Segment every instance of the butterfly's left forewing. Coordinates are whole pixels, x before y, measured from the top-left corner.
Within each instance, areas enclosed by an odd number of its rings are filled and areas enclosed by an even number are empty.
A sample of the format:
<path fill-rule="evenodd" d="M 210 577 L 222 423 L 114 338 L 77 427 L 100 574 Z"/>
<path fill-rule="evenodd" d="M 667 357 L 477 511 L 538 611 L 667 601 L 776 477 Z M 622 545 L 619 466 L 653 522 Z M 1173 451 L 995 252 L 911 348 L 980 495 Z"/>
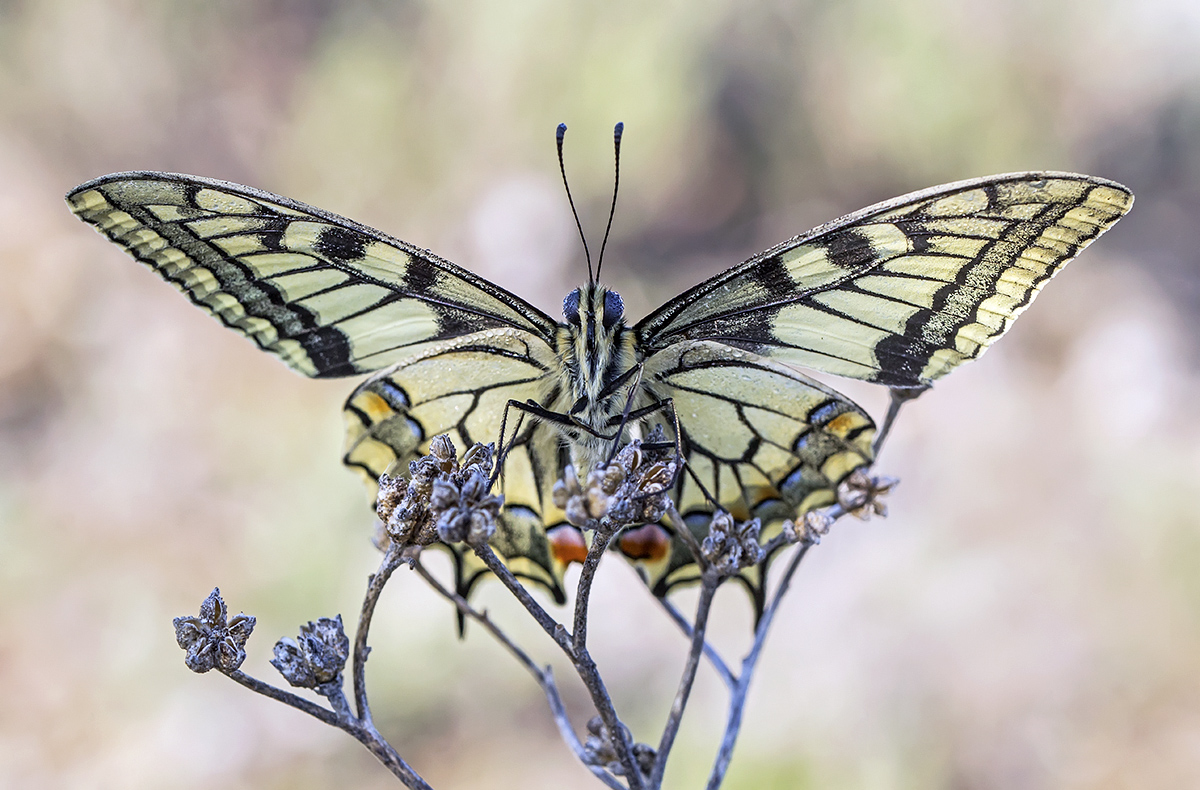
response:
<path fill-rule="evenodd" d="M 783 243 L 675 298 L 637 325 L 638 337 L 651 352 L 684 340 L 710 339 L 807 368 L 902 388 L 923 388 L 961 363 L 977 357 L 1009 328 L 1050 278 L 1131 208 L 1133 195 L 1123 185 L 1090 176 L 1062 173 L 1017 173 L 942 185 L 866 208 Z"/>
<path fill-rule="evenodd" d="M 496 442 L 507 401 L 543 397 L 557 323 L 523 300 L 450 262 L 359 223 L 278 195 L 223 181 L 168 173 L 132 172 L 108 175 L 76 187 L 66 198 L 74 212 L 224 323 L 307 376 L 345 376 L 395 366 L 358 387 L 346 408 L 349 436 L 346 463 L 362 472 L 373 493 L 380 474 L 396 461 L 404 474 L 407 462 L 426 452 L 432 436 L 449 432 L 460 450 L 475 442 Z M 515 572 L 544 585 L 560 600 L 562 566 L 548 542 L 544 523 L 561 524 L 548 492 L 560 473 L 558 436 L 545 426 L 529 426 L 507 457 L 503 489 L 508 502 L 494 544 Z M 455 551 L 459 591 L 465 594 L 484 570 L 472 554 Z"/>

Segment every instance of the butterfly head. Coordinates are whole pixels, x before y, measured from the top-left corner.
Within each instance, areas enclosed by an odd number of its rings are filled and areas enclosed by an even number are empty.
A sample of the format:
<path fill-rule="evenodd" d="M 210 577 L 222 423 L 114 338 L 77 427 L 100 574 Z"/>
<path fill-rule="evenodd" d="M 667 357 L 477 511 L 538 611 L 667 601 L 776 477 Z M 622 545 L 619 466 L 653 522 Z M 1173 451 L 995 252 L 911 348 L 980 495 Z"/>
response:
<path fill-rule="evenodd" d="M 613 332 L 619 324 L 623 324 L 624 304 L 619 294 L 597 283 L 589 283 L 588 285 L 575 289 L 564 299 L 563 312 L 565 320 L 577 330 L 585 332 L 590 331 L 596 333 Z"/>
<path fill-rule="evenodd" d="M 558 352 L 567 376 L 568 390 L 577 401 L 572 413 L 585 413 L 593 408 L 606 409 L 603 395 L 608 384 L 633 365 L 632 334 L 624 321 L 624 306 L 619 294 L 598 283 L 592 282 L 574 290 L 564 299 L 563 312 L 565 321 L 559 332 Z"/>

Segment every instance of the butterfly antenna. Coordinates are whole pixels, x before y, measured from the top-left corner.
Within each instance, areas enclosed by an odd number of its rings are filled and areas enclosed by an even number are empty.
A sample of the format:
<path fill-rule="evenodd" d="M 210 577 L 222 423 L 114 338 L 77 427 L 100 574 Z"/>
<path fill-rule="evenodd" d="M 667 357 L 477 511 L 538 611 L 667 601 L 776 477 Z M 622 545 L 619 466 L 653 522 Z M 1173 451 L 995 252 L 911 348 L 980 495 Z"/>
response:
<path fill-rule="evenodd" d="M 615 173 L 613 194 L 609 217 L 597 263 L 596 272 L 596 278 L 599 279 L 605 249 L 614 219 L 619 183 L 620 148 L 623 131 L 623 122 L 618 122 L 614 128 Z"/>
<path fill-rule="evenodd" d="M 565 167 L 563 153 L 563 146 L 564 138 L 567 127 L 565 123 L 560 123 L 557 128 L 557 148 L 560 170 L 570 206 L 584 247 L 589 273 L 589 282 L 596 282 L 593 274 L 590 253 L 578 213 L 574 204 L 565 172 Z"/>

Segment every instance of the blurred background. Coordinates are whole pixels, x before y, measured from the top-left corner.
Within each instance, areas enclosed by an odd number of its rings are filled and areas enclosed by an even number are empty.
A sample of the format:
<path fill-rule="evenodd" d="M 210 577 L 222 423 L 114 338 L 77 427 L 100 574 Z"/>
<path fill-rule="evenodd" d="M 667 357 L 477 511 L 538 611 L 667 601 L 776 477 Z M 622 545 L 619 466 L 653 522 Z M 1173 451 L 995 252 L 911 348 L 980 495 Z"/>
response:
<path fill-rule="evenodd" d="M 684 288 L 785 238 L 872 202 L 946 181 L 1022 169 L 1078 170 L 1121 181 L 1138 195 L 1132 214 L 1065 271 L 1002 343 L 906 409 L 877 469 L 903 478 L 886 521 L 841 522 L 805 562 L 761 663 L 727 788 L 1176 788 L 1200 785 L 1200 345 L 1200 6 L 1192 0 L 918 0 L 611 2 L 207 2 L 203 3 L 0 1 L 0 786 L 31 788 L 393 788 L 393 780 L 349 737 L 212 675 L 188 673 L 169 624 L 219 585 L 231 608 L 259 617 L 245 670 L 271 680 L 270 645 L 309 619 L 341 612 L 353 619 L 376 559 L 364 491 L 340 465 L 342 404 L 354 381 L 306 381 L 220 326 L 70 215 L 61 196 L 80 181 L 121 169 L 176 170 L 255 185 L 349 216 L 449 257 L 558 315 L 563 295 L 586 275 L 554 160 L 554 127 L 567 122 L 567 165 L 585 226 L 597 244 L 611 197 L 611 125 L 626 122 L 620 202 L 604 273 L 636 318 Z M 381 603 L 369 676 L 381 729 L 437 788 L 590 786 L 591 780 L 559 741 L 535 684 L 479 630 L 458 642 L 450 609 L 401 571 Z M 593 600 L 593 645 L 620 708 L 642 739 L 658 738 L 685 646 L 624 564 L 608 561 Z M 705 668 L 667 778 L 671 788 L 699 787 L 711 764 L 726 697 Z M 732 588 L 719 595 L 714 634 L 734 660 L 746 643 L 748 605 Z M 544 662 L 554 653 L 492 583 L 479 598 Z M 879 415 L 883 394 L 844 382 L 837 385 Z M 559 669 L 576 721 L 588 718 L 583 694 Z"/>

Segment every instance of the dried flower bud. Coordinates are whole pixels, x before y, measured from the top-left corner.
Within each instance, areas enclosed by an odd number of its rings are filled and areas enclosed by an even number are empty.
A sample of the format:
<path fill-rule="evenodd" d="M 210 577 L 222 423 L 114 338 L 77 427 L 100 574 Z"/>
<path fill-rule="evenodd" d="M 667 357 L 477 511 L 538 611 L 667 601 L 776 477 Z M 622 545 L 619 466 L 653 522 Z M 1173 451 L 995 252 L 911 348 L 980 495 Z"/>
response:
<path fill-rule="evenodd" d="M 378 479 L 379 490 L 376 502 L 376 513 L 381 522 L 386 524 L 403 499 L 407 486 L 406 481 L 401 478 L 394 478 L 385 473 Z"/>
<path fill-rule="evenodd" d="M 292 686 L 312 688 L 339 680 L 349 654 L 349 640 L 344 631 L 342 620 L 340 614 L 335 618 L 323 618 L 300 627 L 298 639 L 283 638 L 276 643 L 271 663 Z"/>
<path fill-rule="evenodd" d="M 468 504 L 485 502 L 478 489 L 488 487 L 494 449 L 493 445 L 475 444 L 466 451 L 460 464 L 455 447 L 448 435 L 438 435 L 431 440 L 429 453 L 409 463 L 410 478 L 406 481 L 386 475 L 381 477 L 377 511 L 386 533 L 386 540 L 377 540 L 376 544 L 381 546 L 393 541 L 405 546 L 426 546 L 442 538 L 441 531 L 462 536 L 459 540 L 486 541 L 494 531 L 498 504 L 493 514 L 491 506 L 484 509 L 488 515 L 455 514 L 440 521 L 440 516 L 458 504 L 460 491 L 465 481 L 475 480 L 473 492 L 464 501 Z"/>
<path fill-rule="evenodd" d="M 619 464 L 611 464 L 604 468 L 604 476 L 602 482 L 602 489 L 605 493 L 610 495 L 615 494 L 620 485 L 625 481 L 627 474 L 626 470 Z"/>
<path fill-rule="evenodd" d="M 619 761 L 618 754 L 608 729 L 599 716 L 595 716 L 587 722 L 586 728 L 589 734 L 584 746 L 584 759 L 588 764 L 603 766 L 613 775 L 622 776 L 626 773 L 624 767 Z M 643 777 L 649 776 L 653 768 L 656 757 L 656 749 L 644 743 L 635 743 L 632 747 L 632 754 L 635 765 Z"/>
<path fill-rule="evenodd" d="M 671 505 L 669 491 L 679 467 L 672 449 L 645 450 L 645 444 L 662 444 L 665 439 L 661 427 L 657 427 L 644 442 L 635 439 L 623 448 L 605 469 L 601 486 L 608 494 L 608 520 L 613 528 L 621 528 L 629 525 L 654 523 L 660 520 Z"/>
<path fill-rule="evenodd" d="M 632 748 L 632 755 L 636 766 L 643 776 L 649 776 L 653 770 L 657 755 L 656 750 L 650 745 L 643 743 L 635 743 Z"/>
<path fill-rule="evenodd" d="M 571 497 L 580 495 L 581 490 L 574 467 L 568 464 L 563 471 L 563 476 L 556 481 L 552 489 L 552 500 L 558 508 L 565 510 Z"/>
<path fill-rule="evenodd" d="M 584 745 L 585 760 L 588 764 L 604 766 L 614 772 L 621 769 L 616 750 L 613 745 L 607 728 L 600 716 L 594 716 L 585 724 L 589 735 Z"/>
<path fill-rule="evenodd" d="M 701 552 L 717 573 L 723 576 L 731 575 L 745 568 L 752 567 L 762 560 L 765 553 L 758 541 L 762 523 L 756 518 L 740 523 L 735 523 L 731 515 L 723 510 L 714 514 L 710 525 L 709 532 L 701 544 Z"/>
<path fill-rule="evenodd" d="M 440 479 L 434 481 L 429 503 L 432 510 L 439 512 L 452 508 L 458 504 L 460 491 L 458 487 L 447 479 Z"/>
<path fill-rule="evenodd" d="M 822 536 L 826 534 L 836 519 L 826 510 L 812 510 L 803 514 L 799 521 L 787 520 L 782 525 L 783 533 L 789 543 L 797 543 L 818 544 Z"/>
<path fill-rule="evenodd" d="M 269 661 L 293 687 L 313 688 L 317 683 L 311 669 L 305 660 L 302 648 L 292 638 L 284 637 L 277 641 L 274 647 L 274 657 Z"/>
<path fill-rule="evenodd" d="M 879 476 L 875 477 L 870 476 L 862 469 L 857 469 L 837 487 L 838 502 L 844 510 L 863 520 L 868 520 L 872 514 L 886 518 L 888 508 L 881 498 L 899 483 L 897 478 Z"/>
<path fill-rule="evenodd" d="M 381 475 L 377 511 L 387 538 L 403 545 L 413 544 L 426 545 L 436 539 L 428 506 L 433 480 L 442 472 L 437 459 L 430 454 L 409 463 L 410 476 L 408 480 L 387 475 Z M 385 541 L 375 541 L 379 544 Z"/>
<path fill-rule="evenodd" d="M 593 528 L 597 520 L 603 518 L 608 511 L 609 497 L 604 488 L 605 473 L 603 469 L 593 470 L 588 476 L 586 483 L 581 486 L 573 466 L 568 465 L 564 470 L 564 476 L 557 481 L 552 491 L 552 496 L 556 505 L 563 509 L 568 523 L 580 528 Z"/>
<path fill-rule="evenodd" d="M 462 471 L 466 471 L 473 467 L 478 467 L 485 476 L 490 476 L 493 464 L 494 445 L 490 443 L 486 445 L 476 443 L 464 453 L 460 465 Z"/>
<path fill-rule="evenodd" d="M 489 494 L 490 482 L 480 465 L 473 465 L 462 473 L 435 481 L 429 509 L 436 520 L 438 536 L 446 543 L 465 542 L 473 546 L 485 545 L 494 533 L 503 498 Z"/>
<path fill-rule="evenodd" d="M 202 673 L 216 668 L 224 672 L 231 672 L 238 669 L 246 657 L 244 647 L 252 632 L 256 621 L 253 616 L 238 614 L 227 621 L 227 609 L 218 588 L 214 588 L 201 605 L 198 617 L 187 616 L 174 618 L 174 624 L 178 646 L 187 651 L 185 663 L 193 672 Z"/>
<path fill-rule="evenodd" d="M 457 452 L 451 439 L 445 433 L 434 437 L 430 443 L 429 456 L 440 468 L 442 472 L 449 474 L 458 470 Z"/>

